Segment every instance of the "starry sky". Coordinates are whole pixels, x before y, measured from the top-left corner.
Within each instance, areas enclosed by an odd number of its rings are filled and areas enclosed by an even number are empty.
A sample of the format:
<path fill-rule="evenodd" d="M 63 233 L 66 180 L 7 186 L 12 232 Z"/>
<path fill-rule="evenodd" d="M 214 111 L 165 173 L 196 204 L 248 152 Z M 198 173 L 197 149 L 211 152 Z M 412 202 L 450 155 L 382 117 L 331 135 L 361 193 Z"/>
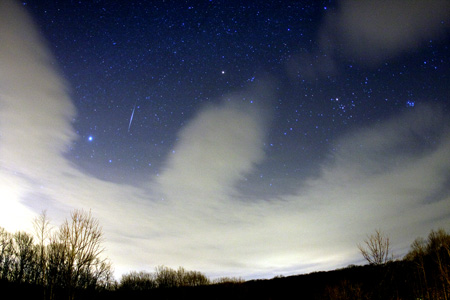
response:
<path fill-rule="evenodd" d="M 201 1 L 1 0 L 0 9 L 0 225 L 10 231 L 31 230 L 31 220 L 45 209 L 56 227 L 75 208 L 89 209 L 104 227 L 106 254 L 112 260 L 117 277 L 130 270 L 152 270 L 159 265 L 199 270 L 211 277 L 237 276 L 249 279 L 304 273 L 364 263 L 356 245 L 378 228 L 389 235 L 395 256 L 402 257 L 414 239 L 440 227 L 450 229 L 450 120 L 449 116 L 450 68 L 449 54 L 450 8 L 449 0 L 236 1 L 207 0 Z"/>

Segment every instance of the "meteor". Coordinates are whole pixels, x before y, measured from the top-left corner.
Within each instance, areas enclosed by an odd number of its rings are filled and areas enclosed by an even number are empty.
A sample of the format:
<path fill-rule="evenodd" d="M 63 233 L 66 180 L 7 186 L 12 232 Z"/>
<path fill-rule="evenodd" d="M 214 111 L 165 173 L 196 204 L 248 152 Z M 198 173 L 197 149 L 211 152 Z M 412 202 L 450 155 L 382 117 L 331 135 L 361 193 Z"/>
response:
<path fill-rule="evenodd" d="M 130 119 L 128 129 L 128 133 L 130 130 L 130 129 L 132 122 L 136 106 L 136 104 L 135 104 L 133 109 L 132 112 Z"/>

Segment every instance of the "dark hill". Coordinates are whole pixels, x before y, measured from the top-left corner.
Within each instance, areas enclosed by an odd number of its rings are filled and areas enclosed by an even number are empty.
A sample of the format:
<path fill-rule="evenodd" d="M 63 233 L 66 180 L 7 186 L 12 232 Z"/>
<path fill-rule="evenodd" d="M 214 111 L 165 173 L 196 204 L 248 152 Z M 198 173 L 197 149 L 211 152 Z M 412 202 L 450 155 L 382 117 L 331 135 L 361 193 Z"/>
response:
<path fill-rule="evenodd" d="M 89 290 L 75 292 L 75 299 L 90 300 L 88 299 L 113 300 L 124 299 L 128 300 L 153 299 L 282 299 L 306 299 L 310 300 L 319 299 L 381 299 L 385 300 L 394 299 L 445 299 L 437 297 L 419 297 L 425 292 L 420 287 L 416 265 L 412 262 L 403 260 L 380 265 L 353 266 L 332 271 L 316 272 L 308 274 L 260 280 L 254 280 L 238 283 L 225 283 L 193 287 L 159 288 L 142 291 L 120 290 L 105 290 L 101 291 Z M 16 284 L 0 280 L 0 287 L 3 295 L 14 295 L 14 299 L 42 299 L 42 288 L 32 285 Z M 61 292 L 59 297 L 53 300 L 66 299 Z"/>
<path fill-rule="evenodd" d="M 413 289 L 411 285 L 414 280 L 414 267 L 411 262 L 400 261 L 378 266 L 354 266 L 338 270 L 285 277 L 261 280 L 253 280 L 240 283 L 227 283 L 195 287 L 187 287 L 149 290 L 140 292 L 114 292 L 114 299 L 293 299 L 384 299 L 414 299 Z"/>

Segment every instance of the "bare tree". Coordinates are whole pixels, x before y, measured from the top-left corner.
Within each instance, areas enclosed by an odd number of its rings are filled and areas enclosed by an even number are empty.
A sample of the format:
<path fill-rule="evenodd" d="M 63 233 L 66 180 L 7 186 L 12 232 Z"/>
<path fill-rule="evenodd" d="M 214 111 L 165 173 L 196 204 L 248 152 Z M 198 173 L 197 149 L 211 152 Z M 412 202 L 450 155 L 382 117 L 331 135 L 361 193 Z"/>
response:
<path fill-rule="evenodd" d="M 46 275 L 47 273 L 46 283 L 48 290 L 48 294 L 50 299 L 54 299 L 56 293 L 58 289 L 65 288 L 65 280 L 67 272 L 67 264 L 65 246 L 62 242 L 59 241 L 58 234 L 54 233 L 50 239 L 50 244 L 46 247 L 47 255 L 47 264 Z"/>
<path fill-rule="evenodd" d="M 111 289 L 115 283 L 112 264 L 109 259 L 103 259 L 97 258 L 92 271 L 91 272 L 91 278 L 94 278 L 91 282 L 91 287 L 102 289 Z"/>
<path fill-rule="evenodd" d="M 200 272 L 196 271 L 188 271 L 181 267 L 177 270 L 164 266 L 158 266 L 155 270 L 154 280 L 158 288 L 166 288 L 186 286 L 195 286 L 206 285 L 210 283 L 209 279 L 205 275 Z"/>
<path fill-rule="evenodd" d="M 240 284 L 245 282 L 245 280 L 243 278 L 239 277 L 221 277 L 212 281 L 213 284 Z"/>
<path fill-rule="evenodd" d="M 155 268 L 155 279 L 157 283 L 158 288 L 166 288 L 177 287 L 178 285 L 178 279 L 177 272 L 174 270 L 168 267 L 162 265 Z"/>
<path fill-rule="evenodd" d="M 178 286 L 195 286 L 206 285 L 210 283 L 209 279 L 203 274 L 201 272 L 195 271 L 191 271 L 187 270 L 180 266 L 176 272 L 177 287 Z"/>
<path fill-rule="evenodd" d="M 35 265 L 35 249 L 33 240 L 32 236 L 25 232 L 20 231 L 14 234 L 13 239 L 13 246 L 14 264 L 13 277 L 15 281 L 20 282 L 29 282 L 33 279 L 36 272 Z"/>
<path fill-rule="evenodd" d="M 22 232 L 18 232 L 14 234 L 10 234 L 0 227 L 0 279 L 25 283 L 34 283 L 43 286 L 44 298 L 55 299 L 67 295 L 72 300 L 75 295 L 75 289 L 101 289 L 110 288 L 114 282 L 112 266 L 109 260 L 100 256 L 104 249 L 101 244 L 103 240 L 102 230 L 97 219 L 93 218 L 90 212 L 85 212 L 81 210 L 76 210 L 71 213 L 70 218 L 65 220 L 57 231 L 52 231 L 45 211 L 33 221 L 35 236 Z"/>
<path fill-rule="evenodd" d="M 418 272 L 418 278 L 419 282 L 415 288 L 420 291 L 419 295 L 427 294 L 427 299 L 430 299 L 429 288 L 425 264 L 425 258 L 427 251 L 427 242 L 422 238 L 417 238 L 411 245 L 411 249 L 405 257 L 406 260 L 414 262 L 417 268 Z"/>
<path fill-rule="evenodd" d="M 13 261 L 13 238 L 11 234 L 7 232 L 4 228 L 0 228 L 0 279 L 9 279 L 10 274 Z"/>
<path fill-rule="evenodd" d="M 73 297 L 73 289 L 77 287 L 85 287 L 86 276 L 91 276 L 95 273 L 95 269 L 99 267 L 100 264 L 105 263 L 105 260 L 101 260 L 100 256 L 104 249 L 101 244 L 103 240 L 103 235 L 102 230 L 97 219 L 92 216 L 91 212 L 86 212 L 82 210 L 76 210 L 71 213 L 71 220 L 65 220 L 59 229 L 58 236 L 57 250 L 64 252 L 64 283 L 72 299 Z"/>
<path fill-rule="evenodd" d="M 52 228 L 51 228 L 49 219 L 48 218 L 45 209 L 40 215 L 33 220 L 34 231 L 37 241 L 37 246 L 36 244 L 37 252 L 37 261 L 39 268 L 40 272 L 35 280 L 35 282 L 39 284 L 46 285 L 47 271 L 47 262 L 48 264 L 47 251 L 46 246 L 50 238 Z M 44 296 L 45 299 L 45 293 Z"/>
<path fill-rule="evenodd" d="M 448 299 L 450 295 L 450 236 L 445 230 L 441 228 L 436 231 L 434 230 L 431 231 L 428 237 L 428 241 L 427 250 L 431 256 L 439 271 L 439 275 L 437 277 L 441 283 L 444 299 Z"/>
<path fill-rule="evenodd" d="M 120 281 L 119 289 L 141 291 L 152 289 L 157 287 L 157 283 L 154 274 L 144 271 L 137 272 L 133 271 L 123 275 Z"/>
<path fill-rule="evenodd" d="M 171 288 L 176 287 L 197 286 L 210 284 L 209 280 L 203 273 L 196 271 L 189 271 L 181 267 L 176 270 L 162 265 L 155 268 L 155 273 L 144 272 L 146 271 L 136 272 L 134 271 L 122 276 L 119 287 L 120 289 L 129 290 L 146 290 L 156 288 Z"/>
<path fill-rule="evenodd" d="M 369 236 L 364 242 L 365 245 L 358 244 L 358 248 L 363 256 L 370 264 L 374 265 L 378 265 L 386 263 L 392 259 L 392 255 L 390 252 L 390 244 L 389 237 L 381 232 L 380 230 L 376 230 L 374 234 Z"/>
<path fill-rule="evenodd" d="M 417 267 L 417 273 L 419 281 L 418 287 L 416 291 L 417 296 L 421 297 L 425 296 L 425 299 L 450 299 L 450 235 L 443 229 L 439 229 L 437 231 L 432 230 L 428 236 L 428 239 L 418 238 L 412 243 L 410 252 L 405 257 L 405 259 L 414 263 Z"/>

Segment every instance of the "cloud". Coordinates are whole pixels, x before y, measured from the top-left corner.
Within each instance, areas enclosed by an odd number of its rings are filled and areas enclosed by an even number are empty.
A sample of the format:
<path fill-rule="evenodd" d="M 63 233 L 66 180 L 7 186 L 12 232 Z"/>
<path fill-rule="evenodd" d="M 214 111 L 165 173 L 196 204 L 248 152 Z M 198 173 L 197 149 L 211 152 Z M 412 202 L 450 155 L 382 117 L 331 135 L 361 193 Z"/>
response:
<path fill-rule="evenodd" d="M 108 237 L 115 238 L 115 233 L 121 235 L 127 231 L 111 220 L 122 220 L 123 224 L 132 225 L 127 218 L 128 211 L 124 206 L 129 205 L 137 210 L 132 214 L 139 217 L 139 211 L 144 211 L 141 201 L 143 192 L 138 188 L 125 185 L 118 185 L 99 180 L 81 172 L 78 168 L 65 158 L 65 154 L 74 140 L 78 138 L 71 124 L 76 115 L 76 110 L 68 94 L 68 88 L 55 66 L 52 56 L 24 8 L 14 1 L 0 1 L 0 80 L 0 199 L 2 207 L 0 214 L 2 222 L 1 226 L 11 231 L 20 230 L 31 230 L 31 220 L 43 209 L 48 209 L 56 224 L 63 220 L 73 208 L 93 209 L 94 213 L 108 229 Z M 127 203 L 122 200 L 130 198 Z"/>
<path fill-rule="evenodd" d="M 388 60 L 393 59 L 422 47 L 431 40 L 438 41 L 448 37 L 450 29 L 450 2 L 446 0 L 399 0 L 395 1 L 383 0 L 344 0 L 337 2 L 337 8 L 326 10 L 323 20 L 318 29 L 315 46 L 307 51 L 300 49 L 297 53 L 292 55 L 286 65 L 286 71 L 292 80 L 304 80 L 313 81 L 319 78 L 325 78 L 338 75 L 342 61 L 355 61 L 363 66 L 373 67 Z"/>
<path fill-rule="evenodd" d="M 249 122 L 248 116 L 224 106 L 203 110 L 180 135 L 180 142 L 174 156 L 180 155 L 181 164 L 168 163 L 172 168 L 168 174 L 180 171 L 180 175 L 167 177 L 163 180 L 168 190 L 181 189 L 174 196 L 176 200 L 166 207 L 163 233 L 171 232 L 173 236 L 166 236 L 160 239 L 160 244 L 152 250 L 153 258 L 175 266 L 179 263 L 197 265 L 210 274 L 218 270 L 246 276 L 258 274 L 272 275 L 289 272 L 294 273 L 333 268 L 360 261 L 356 245 L 376 229 L 380 228 L 391 236 L 397 255 L 404 254 L 415 237 L 426 234 L 430 229 L 445 225 L 450 220 L 449 197 L 446 188 L 449 179 L 450 161 L 450 148 L 449 123 L 440 106 L 422 106 L 380 123 L 356 130 L 336 140 L 335 151 L 323 165 L 321 175 L 304 183 L 293 196 L 281 195 L 267 201 L 235 201 L 218 182 L 228 186 L 234 180 L 222 180 L 223 175 L 217 176 L 206 168 L 200 171 L 205 153 L 228 144 L 230 153 L 237 147 L 229 141 L 227 134 L 215 134 L 224 130 L 234 132 L 233 126 L 225 126 L 220 120 L 225 117 L 234 121 L 239 117 Z M 242 171 L 250 171 L 250 163 L 259 160 L 259 156 L 239 156 L 249 161 L 241 167 L 235 163 L 240 160 L 231 155 L 222 159 L 234 167 L 229 178 L 238 178 Z M 195 151 L 202 153 L 197 160 L 191 155 L 189 142 L 195 144 Z M 254 145 L 245 143 L 245 149 L 257 148 L 259 142 Z M 203 188 L 211 192 L 209 196 L 197 192 Z M 197 184 L 197 180 L 202 180 L 205 185 Z M 214 143 L 207 142 L 212 135 Z M 217 132 L 213 120 L 217 120 Z M 169 161 L 177 161 L 173 156 Z M 209 163 L 218 158 L 213 157 Z"/>
<path fill-rule="evenodd" d="M 91 209 L 104 227 L 108 255 L 117 265 L 117 270 L 126 270 L 163 264 L 174 266 L 181 265 L 198 269 L 198 265 L 210 264 L 226 245 L 239 241 L 230 222 L 237 221 L 248 227 L 251 219 L 245 220 L 229 195 L 233 190 L 233 185 L 265 157 L 262 149 L 267 118 L 263 103 L 270 93 L 263 87 L 244 95 L 252 104 L 241 104 L 243 94 L 232 95 L 220 105 L 206 108 L 180 132 L 180 140 L 159 179 L 151 180 L 150 186 L 139 187 L 103 181 L 84 173 L 65 158 L 66 152 L 74 140 L 78 138 L 71 123 L 76 114 L 75 108 L 67 92 L 68 88 L 55 68 L 51 55 L 25 11 L 15 2 L 1 1 L 0 85 L 0 189 L 2 205 L 2 225 L 11 231 L 22 229 L 31 230 L 31 218 L 43 209 L 47 209 L 55 224 L 60 223 L 73 208 Z M 170 201 L 161 201 L 150 187 L 159 185 Z M 220 240 L 219 231 L 227 235 L 228 240 Z M 228 260 L 240 263 L 233 254 Z M 203 255 L 208 258 L 204 263 L 198 263 Z"/>
<path fill-rule="evenodd" d="M 265 155 L 263 149 L 267 119 L 258 104 L 248 102 L 244 103 L 242 97 L 231 96 L 218 105 L 210 105 L 201 110 L 195 118 L 180 131 L 179 140 L 161 173 L 157 181 L 161 186 L 162 192 L 174 199 L 183 198 L 186 192 L 196 194 L 201 197 L 226 194 L 230 192 L 236 182 L 243 179 L 245 174 L 251 172 L 255 165 L 263 160 Z"/>
<path fill-rule="evenodd" d="M 348 134 L 337 141 L 334 146 L 339 151 L 336 155 L 336 163 L 350 167 L 358 173 L 376 174 L 393 168 L 397 168 L 401 165 L 408 164 L 414 162 L 416 158 L 422 155 L 427 155 L 438 147 L 437 141 L 445 137 L 445 129 L 448 125 L 442 107 L 429 105 L 422 105 L 417 109 L 397 116 L 379 124 L 375 124 L 369 127 Z"/>
<path fill-rule="evenodd" d="M 397 1 L 381 0 L 375 1 L 365 0 L 361 1 L 355 0 L 342 0 L 338 5 L 336 12 L 327 14 L 323 23 L 319 37 L 321 48 L 330 53 L 341 47 L 344 55 L 350 58 L 358 59 L 365 64 L 373 64 L 399 55 L 417 48 L 432 39 L 439 39 L 446 36 L 450 28 L 450 3 L 446 0 L 401 0 Z"/>
<path fill-rule="evenodd" d="M 431 228 L 445 225 L 450 217 L 450 211 L 447 207 L 450 200 L 448 193 L 443 193 L 449 180 L 450 162 L 450 149 L 449 120 L 444 115 L 441 107 L 424 106 L 381 123 L 352 132 L 336 141 L 336 150 L 329 162 L 324 164 L 321 176 L 309 182 L 297 199 L 308 199 L 315 202 L 314 207 L 323 207 L 323 216 L 318 219 L 326 219 L 328 224 L 333 232 L 345 232 L 354 237 L 360 237 L 363 232 L 371 232 L 376 228 L 381 227 L 393 236 L 396 245 L 404 251 L 417 235 L 426 235 Z"/>
<path fill-rule="evenodd" d="M 13 209 L 21 206 L 18 195 L 24 195 L 40 186 L 39 180 L 34 176 L 39 173 L 41 179 L 45 178 L 48 173 L 42 170 L 53 170 L 48 166 L 65 164 L 61 155 L 75 137 L 70 122 L 74 116 L 75 112 L 74 106 L 67 96 L 65 83 L 54 68 L 51 56 L 37 32 L 31 20 L 23 9 L 13 1 L 1 1 L 0 6 L 0 79 L 0 168 L 2 180 L 2 194 L 8 189 L 15 189 L 8 193 L 12 199 L 8 204 L 11 208 L 8 213 L 7 220 L 21 220 L 21 215 L 31 215 L 24 206 L 21 210 Z M 35 187 L 29 189 L 23 187 L 32 185 Z"/>
<path fill-rule="evenodd" d="M 48 155 L 56 155 L 64 152 L 75 137 L 70 123 L 75 115 L 75 109 L 67 94 L 67 89 L 65 84 L 54 68 L 52 59 L 30 20 L 24 11 L 9 1 L 2 1 L 1 35 L 0 56 L 1 67 L 0 71 L 2 106 L 0 122 L 4 130 L 0 141 L 6 146 L 1 147 L 2 155 L 9 158 L 2 163 L 15 164 L 19 161 L 27 160 L 27 168 L 19 171 L 24 172 L 41 168 L 50 162 Z M 23 21 L 16 23 L 16 18 Z M 27 151 L 27 155 L 21 155 Z M 10 149 L 15 151 L 6 152 Z"/>

